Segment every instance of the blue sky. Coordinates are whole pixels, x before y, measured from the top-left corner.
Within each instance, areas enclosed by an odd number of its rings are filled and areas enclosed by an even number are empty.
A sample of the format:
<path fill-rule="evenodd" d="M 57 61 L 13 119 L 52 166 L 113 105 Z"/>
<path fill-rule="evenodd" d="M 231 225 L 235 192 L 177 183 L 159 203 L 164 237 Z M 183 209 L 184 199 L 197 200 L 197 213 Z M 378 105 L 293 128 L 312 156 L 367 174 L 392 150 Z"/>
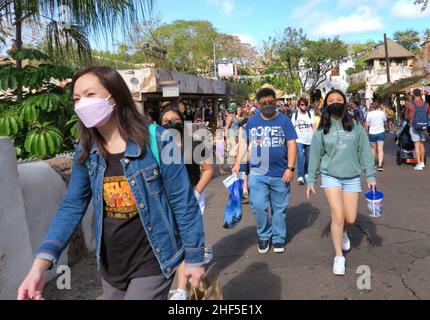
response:
<path fill-rule="evenodd" d="M 244 41 L 258 46 L 270 36 L 275 36 L 280 33 L 288 26 L 302 27 L 309 38 L 332 37 L 338 34 L 343 41 L 351 42 L 363 41 L 370 39 L 377 41 L 382 40 L 384 31 L 390 38 L 394 31 L 407 29 L 411 27 L 422 33 L 430 24 L 430 8 L 421 13 L 419 7 L 413 5 L 414 0 L 301 0 L 297 1 L 283 0 L 189 0 L 155 0 L 155 5 L 153 16 L 160 19 L 164 24 L 179 19 L 191 20 L 197 19 L 210 21 L 219 31 L 240 36 Z"/>

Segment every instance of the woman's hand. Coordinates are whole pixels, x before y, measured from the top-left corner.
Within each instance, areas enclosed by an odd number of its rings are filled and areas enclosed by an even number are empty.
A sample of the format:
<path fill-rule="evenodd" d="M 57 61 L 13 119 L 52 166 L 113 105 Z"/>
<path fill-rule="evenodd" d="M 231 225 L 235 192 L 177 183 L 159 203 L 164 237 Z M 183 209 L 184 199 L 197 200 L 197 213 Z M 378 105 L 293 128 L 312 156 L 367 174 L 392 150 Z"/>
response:
<path fill-rule="evenodd" d="M 190 283 L 192 286 L 193 287 L 197 287 L 204 276 L 205 270 L 204 266 L 188 268 L 186 265 L 184 273 L 187 279 L 188 278 Z"/>
<path fill-rule="evenodd" d="M 374 182 L 368 182 L 368 187 L 370 191 L 371 189 L 373 193 L 376 193 L 376 188 L 377 184 L 375 180 Z"/>
<path fill-rule="evenodd" d="M 313 187 L 309 188 L 308 186 L 306 193 L 308 201 L 310 199 L 310 195 L 312 194 L 316 194 L 315 188 Z"/>
<path fill-rule="evenodd" d="M 52 262 L 40 259 L 36 259 L 34 262 L 32 267 L 27 276 L 19 287 L 17 295 L 17 300 L 44 300 L 42 293 L 44 286 L 46 282 L 46 272 Z"/>
<path fill-rule="evenodd" d="M 234 175 L 239 173 L 240 171 L 240 164 L 235 164 L 231 169 L 232 174 Z"/>

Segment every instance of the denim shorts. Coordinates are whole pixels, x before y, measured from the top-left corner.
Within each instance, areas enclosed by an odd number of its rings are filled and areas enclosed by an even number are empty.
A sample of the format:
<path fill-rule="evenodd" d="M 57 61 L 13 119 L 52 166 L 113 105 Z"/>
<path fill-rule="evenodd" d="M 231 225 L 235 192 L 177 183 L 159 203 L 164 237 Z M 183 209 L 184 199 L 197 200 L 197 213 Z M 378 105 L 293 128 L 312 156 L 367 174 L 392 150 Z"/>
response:
<path fill-rule="evenodd" d="M 362 192 L 361 183 L 361 178 L 360 176 L 353 178 L 342 179 L 330 176 L 323 174 L 321 174 L 322 182 L 322 188 L 326 189 L 333 188 L 340 188 L 345 192 L 351 192 L 360 193 Z"/>
<path fill-rule="evenodd" d="M 383 132 L 384 133 L 374 134 L 369 134 L 369 140 L 371 143 L 384 142 L 385 140 L 385 133 Z"/>
<path fill-rule="evenodd" d="M 411 127 L 410 130 L 410 132 L 411 138 L 414 143 L 419 142 L 426 142 L 428 135 L 428 134 L 427 130 L 415 130 L 415 129 Z"/>

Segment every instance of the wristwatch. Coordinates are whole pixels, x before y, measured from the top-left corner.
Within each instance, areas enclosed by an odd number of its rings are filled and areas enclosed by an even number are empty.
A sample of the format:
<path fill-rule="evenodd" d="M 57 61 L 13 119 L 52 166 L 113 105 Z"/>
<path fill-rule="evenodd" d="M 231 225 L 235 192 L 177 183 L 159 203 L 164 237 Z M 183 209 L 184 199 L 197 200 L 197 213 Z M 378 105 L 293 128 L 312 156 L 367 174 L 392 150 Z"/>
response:
<path fill-rule="evenodd" d="M 295 170 L 295 167 L 288 167 L 286 168 L 292 172 L 296 171 Z"/>

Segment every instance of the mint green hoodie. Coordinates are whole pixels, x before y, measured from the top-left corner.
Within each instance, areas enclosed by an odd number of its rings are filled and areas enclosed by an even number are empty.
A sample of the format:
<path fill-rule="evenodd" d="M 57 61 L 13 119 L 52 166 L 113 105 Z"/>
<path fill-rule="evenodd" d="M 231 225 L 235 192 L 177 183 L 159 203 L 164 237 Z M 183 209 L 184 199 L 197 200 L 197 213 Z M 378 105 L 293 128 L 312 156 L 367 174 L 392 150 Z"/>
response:
<path fill-rule="evenodd" d="M 319 172 L 323 174 L 342 179 L 353 178 L 359 176 L 364 172 L 368 182 L 372 182 L 376 181 L 376 173 L 372 151 L 368 137 L 362 125 L 358 124 L 354 121 L 354 127 L 352 131 L 348 132 L 344 130 L 341 121 L 332 120 L 332 124 L 329 132 L 326 136 L 322 130 L 317 130 L 312 139 L 307 183 L 309 187 L 314 187 Z"/>

